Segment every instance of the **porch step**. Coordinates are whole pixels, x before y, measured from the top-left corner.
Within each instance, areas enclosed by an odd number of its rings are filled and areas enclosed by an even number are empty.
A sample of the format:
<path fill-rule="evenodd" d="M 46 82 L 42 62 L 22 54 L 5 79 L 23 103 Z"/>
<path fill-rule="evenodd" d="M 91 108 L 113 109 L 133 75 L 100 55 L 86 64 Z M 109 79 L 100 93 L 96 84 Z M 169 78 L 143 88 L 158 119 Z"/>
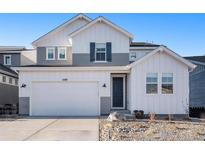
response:
<path fill-rule="evenodd" d="M 131 111 L 129 110 L 111 110 L 111 112 L 117 112 L 123 114 L 131 114 Z"/>

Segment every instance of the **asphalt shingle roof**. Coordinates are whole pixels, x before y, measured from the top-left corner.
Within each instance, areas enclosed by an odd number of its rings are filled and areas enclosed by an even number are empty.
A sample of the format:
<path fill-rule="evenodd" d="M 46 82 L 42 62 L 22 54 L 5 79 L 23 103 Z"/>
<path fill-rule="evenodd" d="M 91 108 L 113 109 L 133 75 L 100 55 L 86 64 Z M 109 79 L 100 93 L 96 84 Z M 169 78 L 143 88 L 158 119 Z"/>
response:
<path fill-rule="evenodd" d="M 151 43 L 143 42 L 131 42 L 130 47 L 158 47 L 161 45 Z"/>
<path fill-rule="evenodd" d="M 205 63 L 205 56 L 192 56 L 188 57 L 184 57 L 185 59 L 190 60 L 196 61 L 199 62 Z"/>

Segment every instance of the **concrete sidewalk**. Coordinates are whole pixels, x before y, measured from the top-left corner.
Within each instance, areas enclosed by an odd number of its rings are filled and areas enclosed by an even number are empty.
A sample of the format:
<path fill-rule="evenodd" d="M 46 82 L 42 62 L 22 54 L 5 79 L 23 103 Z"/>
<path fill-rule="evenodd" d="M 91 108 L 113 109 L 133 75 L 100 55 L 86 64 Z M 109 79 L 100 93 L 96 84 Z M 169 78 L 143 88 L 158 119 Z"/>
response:
<path fill-rule="evenodd" d="M 0 119 L 0 140 L 3 141 L 35 141 L 89 141 L 98 141 L 99 137 L 99 123 L 97 118 L 43 118 L 45 117 L 39 118 L 35 118 L 30 117 L 32 118 L 26 118 L 14 120 L 9 120 L 7 121 Z"/>

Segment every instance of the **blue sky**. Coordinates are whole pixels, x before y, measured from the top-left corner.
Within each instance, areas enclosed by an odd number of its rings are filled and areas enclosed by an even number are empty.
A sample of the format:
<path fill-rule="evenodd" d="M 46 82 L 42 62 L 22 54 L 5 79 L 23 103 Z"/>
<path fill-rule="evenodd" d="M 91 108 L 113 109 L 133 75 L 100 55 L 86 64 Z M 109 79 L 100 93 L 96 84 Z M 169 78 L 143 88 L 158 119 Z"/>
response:
<path fill-rule="evenodd" d="M 103 16 L 118 25 L 130 32 L 134 35 L 134 41 L 145 41 L 152 42 L 158 44 L 163 44 L 169 47 L 169 48 L 183 56 L 200 55 L 205 55 L 205 14 L 112 14 L 106 14 L 101 13 L 97 14 L 85 14 L 94 19 L 98 16 Z M 43 35 L 57 26 L 68 20 L 76 14 L 0 14 L 0 45 L 16 45 L 25 46 L 31 49 L 31 42 Z"/>

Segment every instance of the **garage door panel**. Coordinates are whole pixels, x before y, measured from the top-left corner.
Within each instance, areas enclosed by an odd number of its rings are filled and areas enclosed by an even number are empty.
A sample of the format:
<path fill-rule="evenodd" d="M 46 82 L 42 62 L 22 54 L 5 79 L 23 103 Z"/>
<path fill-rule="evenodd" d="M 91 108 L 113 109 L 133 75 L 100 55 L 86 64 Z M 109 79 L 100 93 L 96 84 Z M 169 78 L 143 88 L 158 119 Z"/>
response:
<path fill-rule="evenodd" d="M 99 107 L 98 86 L 97 82 L 36 82 L 32 84 L 32 88 L 31 113 L 33 115 L 43 115 L 47 116 L 51 115 L 56 116 L 81 116 L 85 115 L 89 116 L 94 115 L 99 115 Z"/>

